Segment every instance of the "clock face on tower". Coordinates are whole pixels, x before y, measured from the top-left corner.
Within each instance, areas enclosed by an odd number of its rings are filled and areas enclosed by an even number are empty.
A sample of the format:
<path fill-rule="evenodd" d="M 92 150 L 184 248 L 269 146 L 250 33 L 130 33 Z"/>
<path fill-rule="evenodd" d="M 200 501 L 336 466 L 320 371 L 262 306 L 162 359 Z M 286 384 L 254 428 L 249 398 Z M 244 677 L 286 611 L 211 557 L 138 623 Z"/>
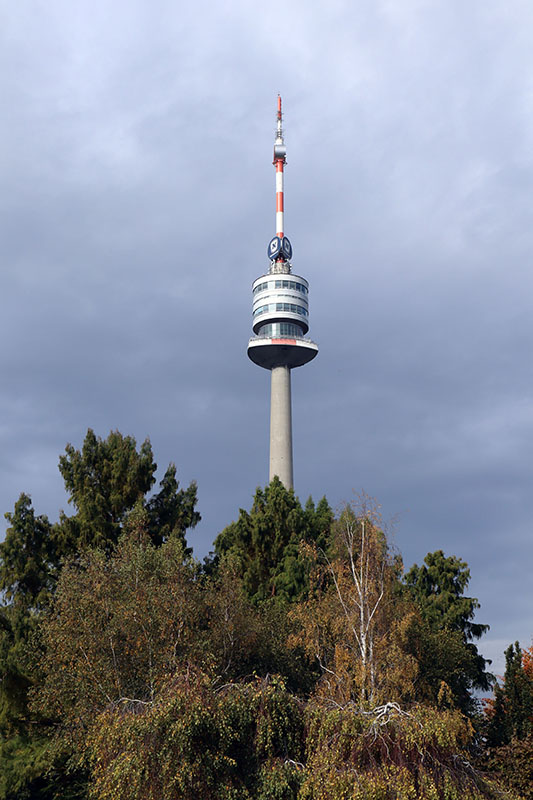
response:
<path fill-rule="evenodd" d="M 290 260 L 292 256 L 292 247 L 290 242 L 287 237 L 283 237 L 281 246 L 283 255 L 287 260 Z"/>
<path fill-rule="evenodd" d="M 281 237 L 275 236 L 270 242 L 267 250 L 268 256 L 272 261 L 280 258 L 286 260 L 290 260 L 292 256 L 292 245 L 287 237 Z"/>
<path fill-rule="evenodd" d="M 282 242 L 280 238 L 276 236 L 270 242 L 268 246 L 268 255 L 271 260 L 275 260 L 281 253 Z"/>

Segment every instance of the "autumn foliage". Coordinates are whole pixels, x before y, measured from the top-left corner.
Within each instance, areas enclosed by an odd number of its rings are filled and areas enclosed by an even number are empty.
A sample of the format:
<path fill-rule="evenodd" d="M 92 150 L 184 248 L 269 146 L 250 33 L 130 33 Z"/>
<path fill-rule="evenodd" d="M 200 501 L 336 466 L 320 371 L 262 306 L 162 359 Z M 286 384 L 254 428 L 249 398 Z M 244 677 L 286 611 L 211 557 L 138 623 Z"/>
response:
<path fill-rule="evenodd" d="M 102 441 L 90 431 L 80 452 L 69 445 L 59 464 L 76 513 L 53 524 L 33 512 L 29 496 L 23 495 L 9 519 L 11 526 L 0 550 L 0 583 L 7 601 L 0 614 L 0 800 L 341 800 L 479 799 L 504 796 L 491 778 L 472 767 L 472 758 L 482 739 L 477 703 L 470 690 L 491 680 L 472 640 L 486 629 L 473 621 L 477 600 L 463 596 L 469 576 L 465 563 L 438 551 L 404 577 L 401 557 L 391 547 L 377 506 L 364 495 L 334 515 L 325 499 L 305 506 L 277 480 L 256 493 L 251 511 L 244 512 L 216 538 L 214 555 L 201 566 L 193 559 L 184 534 L 198 522 L 195 485 L 180 490 L 173 464 L 167 470 L 158 492 L 149 495 L 156 471 L 148 441 L 137 451 L 134 440 L 114 432 Z M 522 653 L 514 687 L 531 684 L 532 653 Z M 501 714 L 509 716 L 512 680 L 506 678 Z M 511 784 L 494 760 L 483 765 Z M 528 745 L 527 737 L 514 752 L 518 763 Z"/>

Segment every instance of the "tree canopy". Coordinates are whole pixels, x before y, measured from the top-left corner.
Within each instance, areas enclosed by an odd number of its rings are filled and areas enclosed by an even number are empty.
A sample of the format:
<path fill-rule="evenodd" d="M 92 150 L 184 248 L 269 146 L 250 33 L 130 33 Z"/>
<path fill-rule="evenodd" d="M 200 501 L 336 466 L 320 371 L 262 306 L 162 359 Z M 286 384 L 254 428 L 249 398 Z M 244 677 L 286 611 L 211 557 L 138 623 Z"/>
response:
<path fill-rule="evenodd" d="M 402 558 L 390 545 L 377 505 L 364 496 L 334 515 L 326 499 L 303 504 L 276 479 L 256 492 L 250 507 L 216 537 L 213 557 L 200 566 L 193 558 L 185 534 L 199 522 L 196 483 L 180 489 L 175 465 L 170 464 L 155 489 L 156 465 L 148 439 L 138 448 L 134 439 L 114 431 L 104 440 L 89 430 L 80 450 L 68 444 L 59 464 L 73 513 L 52 522 L 34 511 L 29 494 L 22 494 L 9 515 L 7 538 L 0 546 L 0 585 L 5 601 L 0 608 L 0 800 L 140 800 L 144 798 L 246 800 L 337 800 L 347 798 L 454 800 L 505 797 L 494 783 L 470 765 L 480 736 L 472 688 L 490 684 L 484 661 L 473 643 L 488 627 L 475 621 L 478 601 L 465 595 L 470 575 L 466 563 L 437 550 L 403 576 Z M 492 745 L 489 767 L 519 796 L 526 796 L 527 768 L 523 765 L 530 741 L 533 660 L 516 645 L 508 649 L 505 682 L 497 689 L 485 734 Z M 510 752 L 521 780 L 513 783 L 501 767 L 503 754 Z"/>
<path fill-rule="evenodd" d="M 155 482 L 156 465 L 149 440 L 145 440 L 137 451 L 135 438 L 112 431 L 106 439 L 98 438 L 90 428 L 80 451 L 67 443 L 65 454 L 60 456 L 59 467 L 69 499 L 76 513 L 70 517 L 61 511 L 59 521 L 52 525 L 46 516 L 36 516 L 29 495 L 22 493 L 13 512 L 5 515 L 10 523 L 4 542 L 0 543 L 0 590 L 4 591 L 8 600 L 37 609 L 48 603 L 57 578 L 59 563 L 85 549 L 100 548 L 109 552 L 116 546 L 129 513 L 140 502 L 146 511 L 148 533 L 157 546 L 173 536 L 186 548 L 185 532 L 196 526 L 201 517 L 196 509 L 197 489 L 195 482 L 180 490 L 174 463 L 169 465 L 161 482 L 159 492 L 146 497 Z"/>
<path fill-rule="evenodd" d="M 478 651 L 472 639 L 479 639 L 490 627 L 474 621 L 475 613 L 480 606 L 478 600 L 464 595 L 470 579 L 470 572 L 466 563 L 455 556 L 445 556 L 442 550 L 427 554 L 421 567 L 415 563 L 405 575 L 404 581 L 408 594 L 415 602 L 422 618 L 416 626 L 418 635 L 413 638 L 413 646 L 417 654 L 420 667 L 420 683 L 436 696 L 444 681 L 461 710 L 471 713 L 478 706 L 471 689 L 489 690 L 495 678 L 485 669 L 489 662 Z"/>
<path fill-rule="evenodd" d="M 46 516 L 36 516 L 29 495 L 22 493 L 19 498 L 12 513 L 4 514 L 10 524 L 5 539 L 0 545 L 0 589 L 5 593 L 6 599 L 25 609 L 34 608 L 38 609 L 48 605 L 57 574 L 60 556 L 50 522 Z"/>
<path fill-rule="evenodd" d="M 29 494 L 21 493 L 13 511 L 5 514 L 9 524 L 5 539 L 0 545 L 0 589 L 5 599 L 0 611 L 0 758 L 0 798 L 33 796 L 45 796 L 54 782 L 53 773 L 64 754 L 62 750 L 51 746 L 51 730 L 59 718 L 68 719 L 61 705 L 37 703 L 35 698 L 43 697 L 47 686 L 47 666 L 54 650 L 45 634 L 45 623 L 61 620 L 66 625 L 66 615 L 57 613 L 68 586 L 75 586 L 77 570 L 88 568 L 92 558 L 99 559 L 104 573 L 109 570 L 109 560 L 126 531 L 142 523 L 143 535 L 153 548 L 164 547 L 181 553 L 182 560 L 187 558 L 186 531 L 198 523 L 200 516 L 196 509 L 197 491 L 194 481 L 185 489 L 179 489 L 175 465 L 170 464 L 156 493 L 149 495 L 155 481 L 156 466 L 148 439 L 138 449 L 134 438 L 112 431 L 106 439 L 98 438 L 90 428 L 79 451 L 69 443 L 59 461 L 59 467 L 74 514 L 69 516 L 60 511 L 58 522 L 51 523 L 46 516 L 35 514 Z M 56 634 L 64 647 L 65 657 L 71 650 L 88 655 L 79 638 L 88 621 L 95 618 L 97 587 L 93 585 L 91 596 L 81 591 L 71 596 L 71 636 L 63 635 L 64 629 L 57 627 Z M 58 691 L 69 674 L 72 694 L 80 690 L 81 684 L 74 680 L 73 669 L 58 665 L 49 682 Z M 108 615 L 113 620 L 112 606 L 124 602 L 118 592 L 97 618 L 100 635 Z M 59 780 L 63 799 L 69 792 L 64 777 Z M 69 787 L 76 793 L 78 782 L 77 772 Z M 153 560 L 149 580 L 158 580 Z M 120 643 L 114 643 L 115 654 L 120 651 Z"/>
<path fill-rule="evenodd" d="M 328 541 L 334 514 L 324 497 L 316 507 L 311 499 L 302 507 L 293 490 L 287 490 L 277 476 L 265 489 L 257 488 L 250 513 L 241 508 L 238 519 L 225 528 L 215 540 L 215 554 L 219 557 L 230 554 L 237 559 L 246 592 L 254 601 L 259 602 L 271 597 L 293 600 L 300 597 L 307 589 L 307 574 L 305 562 L 298 554 L 301 541 L 313 542 L 323 547 Z"/>
<path fill-rule="evenodd" d="M 455 556 L 446 557 L 442 550 L 427 554 L 421 567 L 416 564 L 405 574 L 405 583 L 411 594 L 418 604 L 424 616 L 434 629 L 446 629 L 460 631 L 467 640 L 478 639 L 489 629 L 488 625 L 474 622 L 475 611 L 480 607 L 477 599 L 464 596 L 464 592 L 470 582 L 470 571 L 467 564 Z"/>
<path fill-rule="evenodd" d="M 517 641 L 505 650 L 506 667 L 503 680 L 496 685 L 494 697 L 486 700 L 487 714 L 485 733 L 489 747 L 483 758 L 482 766 L 498 776 L 499 780 L 511 791 L 530 799 L 533 798 L 533 645 L 523 650 Z"/>

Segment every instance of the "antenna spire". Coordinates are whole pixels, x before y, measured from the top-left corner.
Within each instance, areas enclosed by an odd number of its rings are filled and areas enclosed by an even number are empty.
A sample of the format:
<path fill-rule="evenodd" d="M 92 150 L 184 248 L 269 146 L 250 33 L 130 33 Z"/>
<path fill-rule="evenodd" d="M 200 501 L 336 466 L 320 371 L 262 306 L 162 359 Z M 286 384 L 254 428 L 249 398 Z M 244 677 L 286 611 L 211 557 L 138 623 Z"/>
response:
<path fill-rule="evenodd" d="M 276 236 L 279 241 L 281 251 L 281 242 L 283 241 L 285 224 L 284 215 L 283 172 L 283 168 L 287 162 L 286 160 L 287 150 L 283 136 L 283 128 L 282 126 L 283 116 L 281 112 L 281 95 L 278 94 L 278 109 L 276 117 L 277 124 L 276 129 L 276 138 L 274 142 L 274 159 L 273 163 L 276 169 Z M 287 261 L 281 252 L 273 252 L 272 249 L 270 257 L 274 256 L 277 261 Z"/>
<path fill-rule="evenodd" d="M 277 111 L 277 137 L 276 142 L 278 141 L 283 144 L 282 121 L 282 102 L 280 94 L 278 94 Z"/>

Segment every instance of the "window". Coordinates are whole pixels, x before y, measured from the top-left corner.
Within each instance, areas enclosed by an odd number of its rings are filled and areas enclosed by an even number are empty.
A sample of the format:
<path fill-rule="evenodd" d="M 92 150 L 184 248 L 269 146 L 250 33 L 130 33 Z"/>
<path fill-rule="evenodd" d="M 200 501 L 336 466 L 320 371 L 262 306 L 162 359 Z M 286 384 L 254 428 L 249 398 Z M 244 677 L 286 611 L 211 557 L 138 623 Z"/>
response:
<path fill-rule="evenodd" d="M 274 286 L 275 290 L 276 289 L 286 288 L 301 292 L 303 294 L 307 294 L 308 290 L 306 286 L 295 281 L 283 280 L 276 280 Z M 258 288 L 255 290 L 253 291 L 258 291 Z"/>
<path fill-rule="evenodd" d="M 263 305 L 254 310 L 253 314 L 253 318 L 264 313 L 268 313 L 270 306 L 268 305 Z"/>
<path fill-rule="evenodd" d="M 295 304 L 287 303 L 276 303 L 276 311 L 283 311 L 301 315 L 308 316 L 308 313 L 306 309 Z"/>
<path fill-rule="evenodd" d="M 267 338 L 290 337 L 300 337 L 304 334 L 298 324 L 282 322 L 283 323 L 276 323 L 263 325 L 258 331 L 258 336 L 269 337 Z"/>

